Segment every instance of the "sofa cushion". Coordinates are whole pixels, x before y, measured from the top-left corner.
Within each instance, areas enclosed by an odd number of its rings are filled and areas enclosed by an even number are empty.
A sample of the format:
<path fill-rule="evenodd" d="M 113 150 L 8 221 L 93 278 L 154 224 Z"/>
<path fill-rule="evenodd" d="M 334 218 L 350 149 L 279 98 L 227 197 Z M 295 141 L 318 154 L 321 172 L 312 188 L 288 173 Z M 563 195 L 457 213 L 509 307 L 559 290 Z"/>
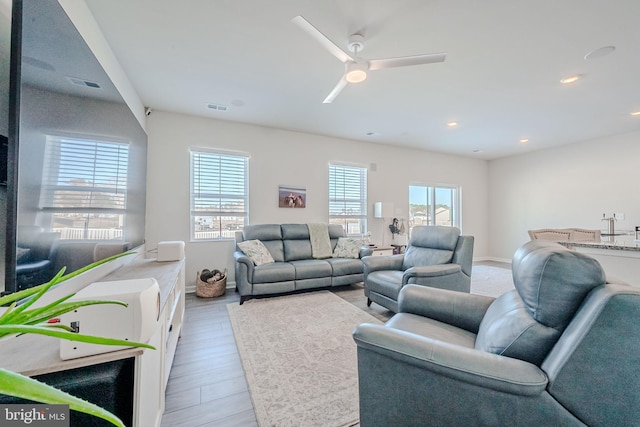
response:
<path fill-rule="evenodd" d="M 331 265 L 332 269 L 332 276 L 335 277 L 355 274 L 359 274 L 363 273 L 363 264 L 360 259 L 342 258 L 332 258 L 324 260 Z"/>
<path fill-rule="evenodd" d="M 313 259 L 312 254 L 311 244 L 309 240 L 283 240 L 284 256 L 284 260 L 289 262 L 291 261 Z"/>
<path fill-rule="evenodd" d="M 333 251 L 333 258 L 359 258 L 359 253 L 361 245 L 361 241 L 357 239 L 345 237 L 338 238 L 338 240 L 334 250 Z"/>
<path fill-rule="evenodd" d="M 561 331 L 548 327 L 537 322 L 529 315 L 523 302 L 515 290 L 514 290 L 500 296 L 489 306 L 480 325 L 475 345 L 476 349 L 483 351 L 502 355 L 527 361 L 539 366 L 542 362 L 561 334 Z"/>
<path fill-rule="evenodd" d="M 475 334 L 461 328 L 426 317 L 409 313 L 398 313 L 386 322 L 385 326 L 390 328 L 397 329 L 433 339 L 442 341 L 450 344 L 462 346 L 466 348 L 474 348 L 474 343 L 476 338 Z"/>
<path fill-rule="evenodd" d="M 305 224 L 281 224 L 282 234 L 282 240 L 309 240 L 310 238 L 308 226 Z"/>
<path fill-rule="evenodd" d="M 295 278 L 295 267 L 289 263 L 280 262 L 269 264 L 265 264 L 255 267 L 254 270 L 252 284 L 263 283 L 269 283 L 289 281 L 293 281 Z"/>
<path fill-rule="evenodd" d="M 253 261 L 256 266 L 273 263 L 275 262 L 271 254 L 265 246 L 260 240 L 255 239 L 241 242 L 240 241 L 237 245 L 243 253 L 249 257 Z"/>
<path fill-rule="evenodd" d="M 260 240 L 269 251 L 274 261 L 279 262 L 284 261 L 284 254 L 282 238 L 282 231 L 279 224 L 259 224 L 257 225 L 249 225 L 245 226 L 241 233 L 242 233 L 242 240 Z"/>
<path fill-rule="evenodd" d="M 397 301 L 399 293 L 402 287 L 402 281 L 403 271 L 397 270 L 382 270 L 378 271 L 373 271 L 367 275 L 367 288 L 372 292 L 380 294 Z"/>
<path fill-rule="evenodd" d="M 252 240 L 257 239 L 262 241 L 269 240 L 282 240 L 282 235 L 281 226 L 277 224 L 259 224 L 257 225 L 246 225 L 243 229 L 243 234 L 244 240 Z"/>
<path fill-rule="evenodd" d="M 332 269 L 329 263 L 325 260 L 308 259 L 304 260 L 291 261 L 290 264 L 295 268 L 295 280 L 318 278 L 327 277 L 331 277 Z"/>

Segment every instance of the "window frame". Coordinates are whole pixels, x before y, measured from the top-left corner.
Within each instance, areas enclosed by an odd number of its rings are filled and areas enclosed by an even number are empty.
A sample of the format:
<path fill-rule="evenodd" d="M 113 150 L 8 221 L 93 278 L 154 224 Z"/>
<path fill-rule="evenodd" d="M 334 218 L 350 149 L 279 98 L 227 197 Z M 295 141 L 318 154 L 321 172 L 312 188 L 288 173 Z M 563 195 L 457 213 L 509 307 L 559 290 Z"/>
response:
<path fill-rule="evenodd" d="M 368 231 L 368 168 L 361 165 L 336 162 L 330 162 L 328 170 L 328 205 L 329 223 L 335 223 L 340 222 L 348 236 L 353 236 L 360 237 L 365 235 Z M 341 188 L 343 197 L 339 198 L 334 196 L 335 191 L 341 189 L 334 189 L 335 171 L 341 169 L 344 178 L 344 172 L 355 172 L 359 175 L 358 182 L 353 187 L 358 189 L 359 197 L 355 198 L 348 198 L 346 185 Z M 342 204 L 343 211 L 349 209 L 349 205 L 354 206 L 354 200 L 360 211 L 356 214 L 331 214 L 336 211 L 336 205 Z M 348 224 L 357 219 L 359 231 L 350 233 Z"/>
<path fill-rule="evenodd" d="M 190 175 L 189 190 L 190 242 L 204 242 L 233 240 L 235 232 L 240 230 L 245 226 L 249 224 L 249 162 L 250 156 L 248 153 L 200 147 L 193 147 L 189 149 L 189 167 Z M 200 211 L 197 210 L 195 204 L 196 199 L 194 189 L 196 182 L 196 172 L 194 166 L 194 156 L 205 156 L 219 157 L 221 161 L 225 160 L 233 162 L 240 162 L 243 164 L 241 172 L 243 177 L 243 182 L 239 185 L 235 184 L 235 189 L 242 188 L 241 195 L 230 193 L 219 192 L 214 194 L 210 199 L 219 199 L 219 203 L 222 204 L 223 199 L 232 200 L 241 200 L 245 210 L 239 211 L 226 211 L 221 209 Z M 198 238 L 196 228 L 196 217 L 208 217 L 206 216 L 218 217 L 218 227 L 214 228 L 213 233 L 218 233 L 217 237 Z M 225 237 L 222 223 L 224 217 L 242 218 L 242 225 L 237 228 L 232 228 L 225 234 L 230 234 Z M 222 177 L 225 172 L 220 164 L 220 172 L 217 176 L 217 184 L 221 185 Z M 227 169 L 226 173 L 238 173 L 239 169 Z"/>
<path fill-rule="evenodd" d="M 127 204 L 129 181 L 129 161 L 131 145 L 129 141 L 113 138 L 84 135 L 47 134 L 41 182 L 42 190 L 39 196 L 39 218 L 37 222 L 46 229 L 60 232 L 62 240 L 97 241 L 108 240 L 124 241 L 127 217 Z M 78 227 L 54 227 L 56 214 L 80 214 L 78 220 L 84 216 L 85 225 L 78 235 Z M 118 227 L 97 228 L 88 226 L 92 220 L 100 221 L 100 215 L 113 215 L 117 217 Z M 70 206 L 74 201 L 73 194 L 88 193 L 88 203 L 86 197 L 74 206 Z M 65 181 L 83 180 L 91 185 L 79 185 L 63 184 L 61 180 L 66 175 Z M 76 148 L 70 148 L 72 154 L 64 155 L 64 145 L 78 144 Z M 100 205 L 110 198 L 114 198 L 116 206 Z M 104 178 L 115 177 L 115 183 L 107 183 Z M 55 206 L 60 203 L 68 206 Z M 93 157 L 87 156 L 93 151 Z M 87 160 L 91 166 L 87 167 Z"/>
<path fill-rule="evenodd" d="M 451 204 L 451 224 L 446 226 L 457 227 L 462 229 L 462 217 L 461 213 L 462 207 L 462 189 L 460 185 L 453 184 L 431 183 L 421 183 L 410 183 L 409 188 L 409 230 L 418 225 L 444 225 L 442 224 L 436 224 L 437 215 L 436 208 L 438 204 L 437 190 L 445 190 L 452 191 Z M 426 224 L 415 224 L 415 220 L 413 217 L 411 191 L 411 187 L 421 187 L 427 189 L 427 201 Z"/>

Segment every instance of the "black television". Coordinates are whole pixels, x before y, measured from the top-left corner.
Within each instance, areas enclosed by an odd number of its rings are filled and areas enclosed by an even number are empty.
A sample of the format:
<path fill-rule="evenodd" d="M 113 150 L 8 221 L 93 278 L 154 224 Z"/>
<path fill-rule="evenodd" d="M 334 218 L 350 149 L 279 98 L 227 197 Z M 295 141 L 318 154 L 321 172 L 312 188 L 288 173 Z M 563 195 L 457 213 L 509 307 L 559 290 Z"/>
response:
<path fill-rule="evenodd" d="M 8 137 L 0 134 L 0 186 L 7 186 L 7 167 L 8 145 Z"/>
<path fill-rule="evenodd" d="M 12 14 L 7 171 L 7 191 L 5 275 L 5 292 L 12 292 L 47 281 L 63 266 L 70 272 L 90 263 L 96 258 L 96 246 L 125 249 L 138 247 L 144 243 L 145 221 L 147 139 L 146 133 L 58 1 L 54 0 L 13 0 Z"/>

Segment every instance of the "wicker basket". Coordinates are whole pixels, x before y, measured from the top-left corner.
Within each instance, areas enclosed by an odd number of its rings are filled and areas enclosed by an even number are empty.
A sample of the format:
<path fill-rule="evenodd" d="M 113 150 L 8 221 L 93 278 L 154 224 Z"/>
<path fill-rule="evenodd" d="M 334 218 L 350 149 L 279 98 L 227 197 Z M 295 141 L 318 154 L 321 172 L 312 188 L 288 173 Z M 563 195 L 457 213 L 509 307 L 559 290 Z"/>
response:
<path fill-rule="evenodd" d="M 196 293 L 197 296 L 207 298 L 217 297 L 221 296 L 225 294 L 226 288 L 227 271 L 225 270 L 222 278 L 216 281 L 215 282 L 213 278 L 208 280 L 205 282 L 200 279 L 201 273 L 200 271 L 197 272 Z"/>

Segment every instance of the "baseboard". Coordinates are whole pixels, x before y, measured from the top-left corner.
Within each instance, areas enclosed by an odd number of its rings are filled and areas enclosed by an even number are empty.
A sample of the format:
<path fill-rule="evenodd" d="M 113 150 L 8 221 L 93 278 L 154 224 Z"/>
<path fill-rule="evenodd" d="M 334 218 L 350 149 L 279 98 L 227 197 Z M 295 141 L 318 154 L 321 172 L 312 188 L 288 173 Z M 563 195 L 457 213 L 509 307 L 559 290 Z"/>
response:
<path fill-rule="evenodd" d="M 193 284 L 185 287 L 185 293 L 195 293 L 196 291 L 196 286 L 197 285 Z M 235 282 L 229 282 L 228 280 L 226 288 L 228 290 L 235 290 L 236 284 L 235 286 Z"/>
<path fill-rule="evenodd" d="M 512 259 L 508 259 L 488 256 L 489 257 L 475 257 L 472 262 L 496 262 L 512 264 Z"/>

